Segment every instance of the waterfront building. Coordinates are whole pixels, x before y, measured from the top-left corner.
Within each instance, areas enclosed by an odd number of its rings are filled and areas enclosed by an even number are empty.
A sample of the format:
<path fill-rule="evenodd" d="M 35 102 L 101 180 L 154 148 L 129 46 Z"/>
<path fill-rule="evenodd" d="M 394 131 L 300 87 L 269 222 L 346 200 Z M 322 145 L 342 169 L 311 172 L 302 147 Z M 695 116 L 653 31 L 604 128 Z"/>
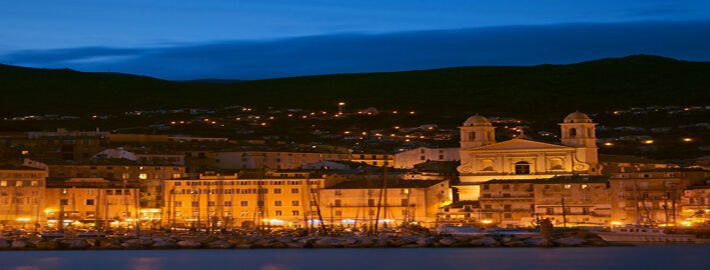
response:
<path fill-rule="evenodd" d="M 0 165 L 0 228 L 4 230 L 13 228 L 28 229 L 35 229 L 40 227 L 44 222 L 44 205 L 45 179 L 48 173 L 44 170 L 30 167 L 7 165 Z"/>
<path fill-rule="evenodd" d="M 536 222 L 534 217 L 535 209 L 534 201 L 535 201 L 533 186 L 536 180 L 528 179 L 522 179 L 520 180 L 493 180 L 487 181 L 481 184 L 481 195 L 479 199 L 480 206 L 478 220 L 482 224 L 490 224 L 501 227 L 528 227 L 533 226 Z"/>
<path fill-rule="evenodd" d="M 347 227 L 372 229 L 377 221 L 381 227 L 393 227 L 406 224 L 415 224 L 431 228 L 437 226 L 437 212 L 440 207 L 450 204 L 452 199 L 448 180 L 390 180 L 385 181 L 381 178 L 374 180 L 353 180 L 339 183 L 320 190 L 318 200 L 324 223 L 339 227 Z"/>
<path fill-rule="evenodd" d="M 460 147 L 439 148 L 419 147 L 417 148 L 411 149 L 394 154 L 394 167 L 397 168 L 410 169 L 415 167 L 415 165 L 429 161 L 460 161 Z"/>
<path fill-rule="evenodd" d="M 689 187 L 684 190 L 681 200 L 682 209 L 681 214 L 682 218 L 681 225 L 688 226 L 699 224 L 707 224 L 710 219 L 710 180 L 705 185 Z"/>
<path fill-rule="evenodd" d="M 611 221 L 611 190 L 608 177 L 599 176 L 564 176 L 537 180 L 534 183 L 534 190 L 535 220 L 550 219 L 555 226 L 577 227 L 582 226 L 590 226 L 599 227 L 608 226 Z"/>
<path fill-rule="evenodd" d="M 139 200 L 139 186 L 136 182 L 109 180 L 102 178 L 65 178 L 49 177 L 47 181 L 45 196 L 46 205 L 42 213 L 46 215 L 48 228 L 88 228 L 105 229 L 111 227 L 134 227 L 141 219 Z"/>
<path fill-rule="evenodd" d="M 487 118 L 477 115 L 468 118 L 460 128 L 461 139 L 460 146 L 461 164 L 458 168 L 460 183 L 456 185 L 461 200 L 477 200 L 480 195 L 480 183 L 493 179 L 504 180 L 549 178 L 562 175 L 595 175 L 600 173 L 600 166 L 598 161 L 595 128 L 596 124 L 586 114 L 579 112 L 573 112 L 566 117 L 560 125 L 561 129 L 561 144 L 554 144 L 535 141 L 522 134 L 513 139 L 501 142 L 496 142 L 495 135 L 495 128 Z"/>
<path fill-rule="evenodd" d="M 613 223 L 618 224 L 641 224 L 664 225 L 678 225 L 683 222 L 681 201 L 681 197 L 686 189 L 693 186 L 704 185 L 706 180 L 710 177 L 710 171 L 689 169 L 673 169 L 663 169 L 612 174 L 610 181 L 612 189 L 612 198 L 611 196 Z"/>
<path fill-rule="evenodd" d="M 306 171 L 289 170 L 291 171 L 244 171 L 234 174 L 226 174 L 206 173 L 194 178 L 170 179 L 165 181 L 164 189 L 167 195 L 164 199 L 163 216 L 163 225 L 171 227 L 233 228 L 276 227 L 304 227 L 315 224 L 319 219 L 317 213 L 317 191 L 325 186 L 325 179 Z"/>
<path fill-rule="evenodd" d="M 163 200 L 163 180 L 170 179 L 181 178 L 186 177 L 185 166 L 169 164 L 144 163 L 137 161 L 126 159 L 110 159 L 99 158 L 80 162 L 73 162 L 58 160 L 41 161 L 26 159 L 24 165 L 29 166 L 48 169 L 49 177 L 72 178 L 102 178 L 110 180 L 126 181 L 139 184 L 141 188 L 140 199 L 142 208 L 148 208 L 159 209 Z"/>

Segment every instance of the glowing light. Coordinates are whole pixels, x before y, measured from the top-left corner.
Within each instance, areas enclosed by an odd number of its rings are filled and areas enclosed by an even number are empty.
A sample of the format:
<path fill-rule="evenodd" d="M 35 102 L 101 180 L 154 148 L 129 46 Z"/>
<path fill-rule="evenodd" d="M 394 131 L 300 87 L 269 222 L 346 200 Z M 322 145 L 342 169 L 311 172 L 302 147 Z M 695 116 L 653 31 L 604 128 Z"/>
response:
<path fill-rule="evenodd" d="M 45 215 L 46 214 L 50 214 L 56 211 L 53 209 L 48 208 L 44 210 Z"/>
<path fill-rule="evenodd" d="M 344 102 L 339 102 L 338 104 L 339 106 L 343 106 L 347 104 Z"/>
<path fill-rule="evenodd" d="M 490 220 L 486 219 L 487 220 L 482 220 L 481 223 L 486 224 L 490 224 L 494 221 Z"/>
<path fill-rule="evenodd" d="M 356 221 L 351 219 L 345 219 L 341 221 L 343 225 L 344 224 L 355 224 Z"/>
<path fill-rule="evenodd" d="M 688 227 L 692 226 L 692 222 L 688 221 L 683 221 L 682 220 L 681 225 Z"/>
<path fill-rule="evenodd" d="M 693 138 L 683 138 L 682 141 L 687 142 L 692 142 L 693 140 Z"/>
<path fill-rule="evenodd" d="M 29 222 L 31 219 L 27 217 L 20 217 L 16 219 L 18 220 L 16 221 L 23 222 Z"/>
<path fill-rule="evenodd" d="M 650 139 L 648 140 L 643 140 L 642 143 L 645 144 L 653 144 L 654 142 L 655 141 Z"/>
<path fill-rule="evenodd" d="M 609 223 L 613 226 L 618 226 L 622 225 L 622 222 L 618 221 L 612 221 Z"/>
<path fill-rule="evenodd" d="M 605 146 L 613 146 L 615 145 L 611 142 L 606 142 L 602 144 Z"/>

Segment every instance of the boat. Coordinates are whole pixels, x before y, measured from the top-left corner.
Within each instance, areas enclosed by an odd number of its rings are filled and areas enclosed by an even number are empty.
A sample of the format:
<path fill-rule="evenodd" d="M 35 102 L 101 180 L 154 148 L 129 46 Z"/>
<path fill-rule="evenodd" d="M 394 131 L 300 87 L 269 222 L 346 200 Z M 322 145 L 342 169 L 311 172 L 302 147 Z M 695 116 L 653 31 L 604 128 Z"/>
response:
<path fill-rule="evenodd" d="M 484 231 L 476 228 L 463 226 L 440 226 L 437 231 L 439 234 L 443 234 L 455 236 L 480 236 L 485 235 L 488 233 Z"/>
<path fill-rule="evenodd" d="M 697 243 L 698 239 L 693 234 L 677 234 L 667 233 L 664 228 L 636 226 L 629 226 L 625 227 L 612 227 L 610 232 L 596 232 L 605 241 L 613 243 Z"/>

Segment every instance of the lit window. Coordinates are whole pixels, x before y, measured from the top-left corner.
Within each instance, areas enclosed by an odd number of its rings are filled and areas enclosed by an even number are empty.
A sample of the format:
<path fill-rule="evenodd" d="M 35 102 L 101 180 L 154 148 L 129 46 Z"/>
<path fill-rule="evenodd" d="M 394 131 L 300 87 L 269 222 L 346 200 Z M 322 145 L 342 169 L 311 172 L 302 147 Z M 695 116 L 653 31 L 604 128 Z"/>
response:
<path fill-rule="evenodd" d="M 572 185 L 570 184 L 566 184 L 562 187 L 564 187 L 564 189 L 571 189 Z"/>
<path fill-rule="evenodd" d="M 148 179 L 148 175 L 146 173 L 142 173 L 140 174 L 139 175 L 139 179 L 144 180 Z"/>

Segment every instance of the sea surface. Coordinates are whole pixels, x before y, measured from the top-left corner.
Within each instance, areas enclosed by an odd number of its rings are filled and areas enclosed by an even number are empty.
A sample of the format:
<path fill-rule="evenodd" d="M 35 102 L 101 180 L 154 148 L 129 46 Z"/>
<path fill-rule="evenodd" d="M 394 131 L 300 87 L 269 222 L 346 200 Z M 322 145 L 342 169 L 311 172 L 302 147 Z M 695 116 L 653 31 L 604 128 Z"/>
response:
<path fill-rule="evenodd" d="M 625 269 L 710 269 L 710 245 L 655 245 L 651 246 L 584 248 L 464 248 L 410 249 L 273 249 L 251 250 L 163 250 L 89 251 L 0 251 L 0 270 L 55 270 L 63 269 L 80 270 L 84 269 L 99 270 L 153 270 L 254 269 L 264 270 L 333 269 L 356 270 L 384 269 L 431 270 L 460 269 L 514 269 L 518 270 L 533 269 L 599 269 L 606 270 Z"/>

